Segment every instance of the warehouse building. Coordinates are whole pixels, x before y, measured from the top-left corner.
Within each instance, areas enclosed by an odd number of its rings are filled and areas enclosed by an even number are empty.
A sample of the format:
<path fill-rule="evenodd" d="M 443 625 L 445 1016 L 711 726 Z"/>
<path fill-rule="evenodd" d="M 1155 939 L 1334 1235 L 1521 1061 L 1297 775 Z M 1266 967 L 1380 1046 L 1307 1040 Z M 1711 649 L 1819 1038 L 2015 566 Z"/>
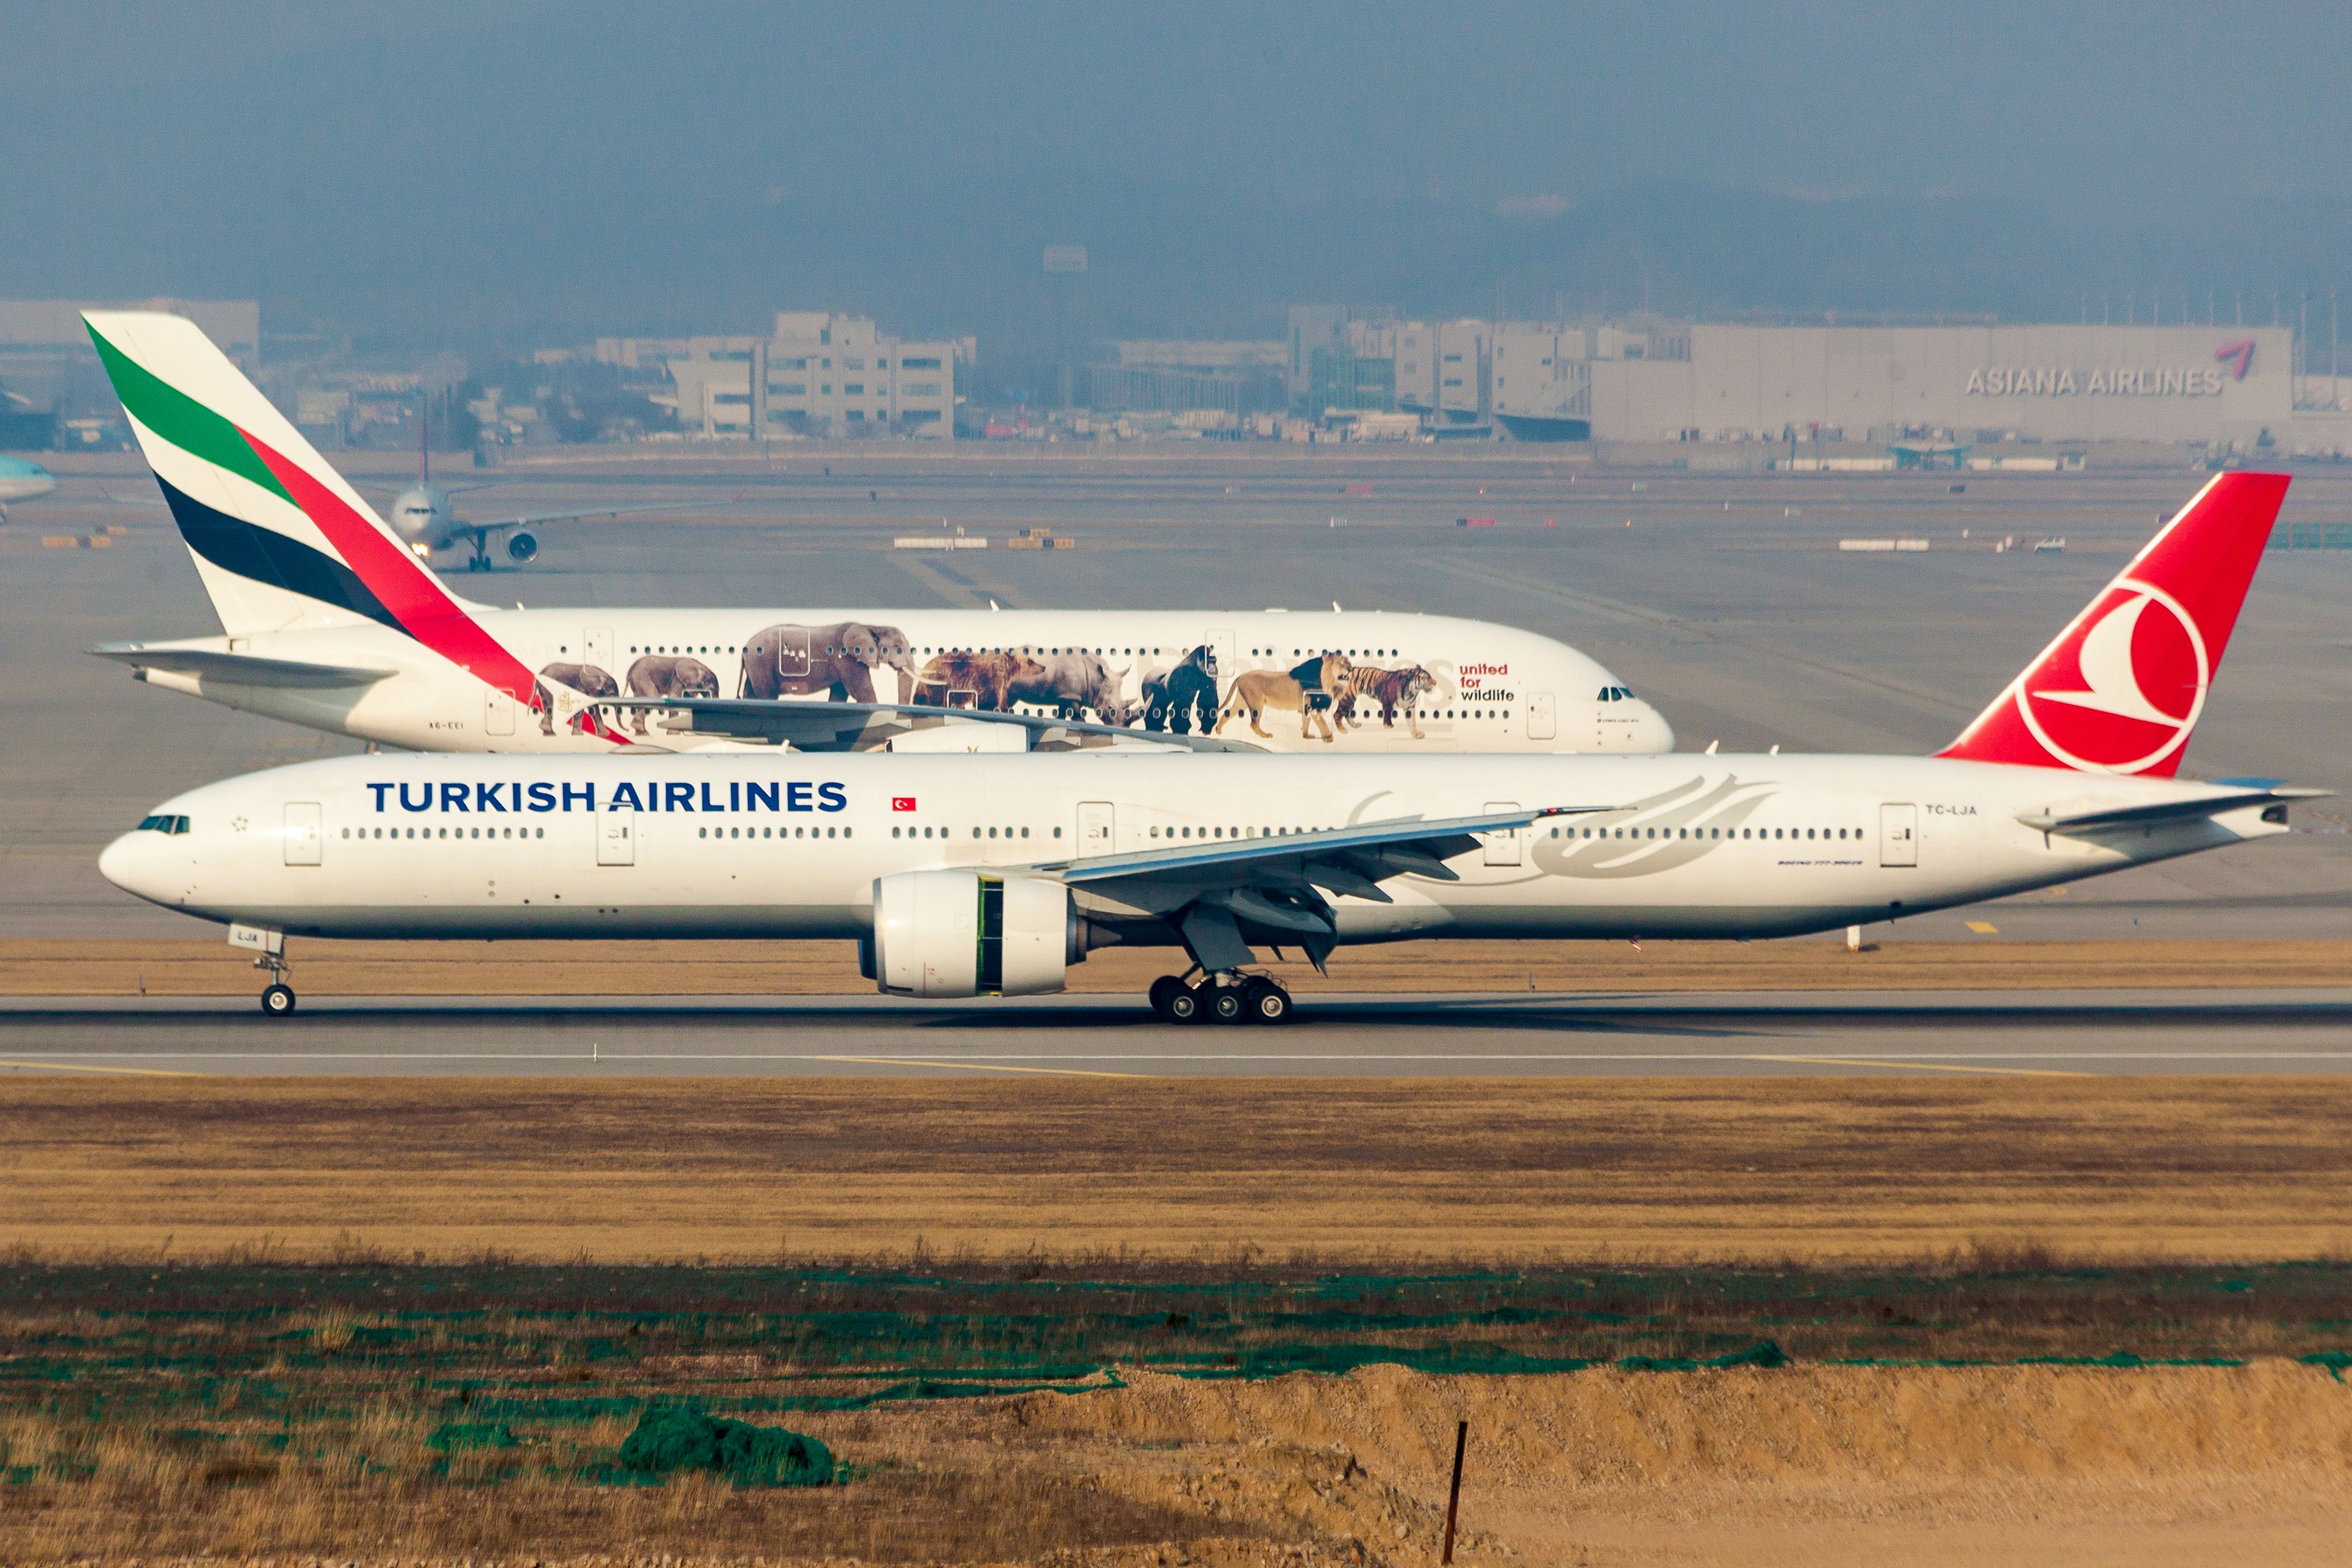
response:
<path fill-rule="evenodd" d="M 1958 439 L 2239 444 L 2287 440 L 2294 404 L 2293 333 L 2285 328 L 2040 326 L 1771 327 L 1696 324 L 1677 335 L 1658 335 L 1641 356 L 1597 357 L 1589 368 L 1591 434 L 1604 440 L 1887 440 L 1906 433 L 1949 432 Z"/>

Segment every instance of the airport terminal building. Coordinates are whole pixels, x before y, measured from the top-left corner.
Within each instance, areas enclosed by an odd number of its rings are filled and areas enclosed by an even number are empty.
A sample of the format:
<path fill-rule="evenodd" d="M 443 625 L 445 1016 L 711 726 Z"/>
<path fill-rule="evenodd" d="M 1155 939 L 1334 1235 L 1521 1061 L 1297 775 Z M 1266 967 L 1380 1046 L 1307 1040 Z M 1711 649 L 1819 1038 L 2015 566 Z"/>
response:
<path fill-rule="evenodd" d="M 1639 355 L 1595 355 L 1589 361 L 1589 415 L 1594 438 L 1631 442 L 1813 439 L 1879 442 L 1906 432 L 1949 431 L 1961 439 L 2054 442 L 2142 442 L 2255 445 L 2266 435 L 2283 443 L 2294 409 L 2292 330 L 2284 328 L 2060 326 L 1766 327 L 1698 324 L 1656 337 Z"/>

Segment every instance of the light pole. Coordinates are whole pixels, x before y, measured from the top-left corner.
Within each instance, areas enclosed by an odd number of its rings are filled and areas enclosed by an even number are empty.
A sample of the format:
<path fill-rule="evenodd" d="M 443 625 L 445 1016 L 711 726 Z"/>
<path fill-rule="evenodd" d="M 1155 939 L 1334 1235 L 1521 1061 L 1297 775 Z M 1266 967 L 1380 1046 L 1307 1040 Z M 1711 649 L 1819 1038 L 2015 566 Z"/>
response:
<path fill-rule="evenodd" d="M 1058 371 L 1059 408 L 1066 412 L 1072 405 L 1074 385 L 1066 328 L 1067 277 L 1084 274 L 1087 268 L 1087 251 L 1083 246 L 1047 246 L 1043 252 L 1043 268 L 1053 281 L 1055 320 L 1055 342 Z"/>

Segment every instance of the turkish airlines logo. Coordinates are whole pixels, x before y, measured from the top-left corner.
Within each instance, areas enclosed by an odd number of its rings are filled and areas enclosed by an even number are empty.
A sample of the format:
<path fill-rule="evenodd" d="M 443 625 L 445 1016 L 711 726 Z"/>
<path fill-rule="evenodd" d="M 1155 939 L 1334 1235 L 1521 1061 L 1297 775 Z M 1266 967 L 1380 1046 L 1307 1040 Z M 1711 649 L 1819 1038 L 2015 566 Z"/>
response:
<path fill-rule="evenodd" d="M 894 812 L 913 812 L 918 810 L 916 798 L 910 797 L 893 797 L 890 807 Z"/>
<path fill-rule="evenodd" d="M 2172 596 L 2145 582 L 2124 578 L 2110 586 L 2077 625 L 2019 685 L 2018 707 L 2027 727 L 2054 758 L 2079 769 L 2123 774 L 2140 773 L 2184 746 L 2200 713 L 2210 678 L 2210 662 L 2196 622 Z"/>
<path fill-rule="evenodd" d="M 2214 361 L 2231 363 L 2231 379 L 2240 382 L 2244 381 L 2250 370 L 2255 350 L 2255 340 L 2250 338 L 2220 346 L 2213 355 Z"/>

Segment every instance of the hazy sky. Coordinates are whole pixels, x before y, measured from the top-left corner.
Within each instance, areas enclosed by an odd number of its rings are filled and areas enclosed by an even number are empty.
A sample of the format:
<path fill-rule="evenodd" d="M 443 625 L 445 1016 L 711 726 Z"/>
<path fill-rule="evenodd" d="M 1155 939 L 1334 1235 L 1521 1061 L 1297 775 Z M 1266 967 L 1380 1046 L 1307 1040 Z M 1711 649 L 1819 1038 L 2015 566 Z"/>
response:
<path fill-rule="evenodd" d="M 5 4 L 0 21 L 0 295 L 257 294 L 272 328 L 304 320 L 404 337 L 750 326 L 773 308 L 860 308 L 905 329 L 1033 336 L 1048 316 L 1037 250 L 1052 241 L 1087 245 L 1095 265 L 1073 304 L 1084 328 L 1128 334 L 1270 334 L 1286 300 L 1343 297 L 1431 310 L 1526 309 L 1563 294 L 1571 306 L 1903 308 L 2073 315 L 2084 290 L 2192 293 L 2329 287 L 2352 257 L 2352 142 L 2341 7 L 1790 5 L 1774 7 L 1474 4 L 793 5 L 457 0 Z"/>

